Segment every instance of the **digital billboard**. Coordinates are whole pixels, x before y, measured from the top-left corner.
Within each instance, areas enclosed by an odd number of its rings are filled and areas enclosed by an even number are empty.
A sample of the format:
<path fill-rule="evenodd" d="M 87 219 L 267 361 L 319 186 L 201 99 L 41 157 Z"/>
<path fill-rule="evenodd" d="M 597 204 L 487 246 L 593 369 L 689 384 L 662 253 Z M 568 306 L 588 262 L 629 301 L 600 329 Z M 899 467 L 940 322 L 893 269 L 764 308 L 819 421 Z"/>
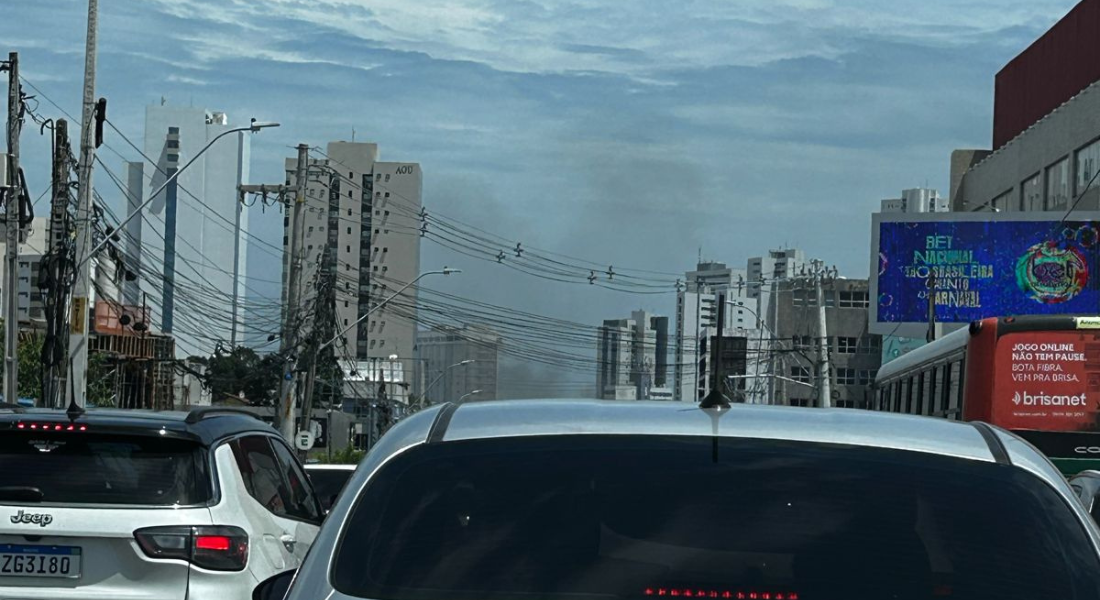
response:
<path fill-rule="evenodd" d="M 1013 220 L 1007 215 L 977 217 L 973 214 L 943 213 L 933 216 L 896 215 L 907 220 L 889 220 L 895 215 L 876 215 L 873 232 L 877 277 L 872 277 L 873 307 L 872 323 L 927 323 L 932 309 L 938 323 L 964 323 L 988 317 L 1033 314 L 1086 314 L 1100 312 L 1100 259 L 1097 245 L 1100 238 L 1100 223 L 1090 215 L 1087 219 L 1062 222 L 1055 220 L 1034 220 L 1035 213 Z"/>

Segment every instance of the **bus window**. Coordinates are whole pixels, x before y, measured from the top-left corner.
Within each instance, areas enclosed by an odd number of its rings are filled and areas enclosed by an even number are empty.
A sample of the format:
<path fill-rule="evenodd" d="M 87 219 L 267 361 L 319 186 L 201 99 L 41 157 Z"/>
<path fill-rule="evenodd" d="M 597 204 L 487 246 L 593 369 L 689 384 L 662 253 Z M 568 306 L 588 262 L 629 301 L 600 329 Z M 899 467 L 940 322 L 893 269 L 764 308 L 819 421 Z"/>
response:
<path fill-rule="evenodd" d="M 924 401 L 921 414 L 927 416 L 934 413 L 938 394 L 936 382 L 938 372 L 942 369 L 934 367 L 927 372 L 927 380 L 925 384 L 925 388 Z"/>
<path fill-rule="evenodd" d="M 911 376 L 904 381 L 903 388 L 903 402 L 898 412 L 910 413 L 913 399 L 914 378 Z"/>
<path fill-rule="evenodd" d="M 921 414 L 921 408 L 923 403 L 926 384 L 927 371 L 922 371 L 917 376 L 917 383 L 909 413 L 914 415 Z"/>
<path fill-rule="evenodd" d="M 965 386 L 966 362 L 965 358 L 953 364 L 957 375 L 953 378 L 952 385 L 952 392 L 950 398 L 950 405 L 949 409 L 951 412 L 950 418 L 953 420 L 962 420 L 963 401 Z"/>
<path fill-rule="evenodd" d="M 892 403 L 889 409 L 890 411 L 895 413 L 900 412 L 902 400 L 902 394 L 903 386 L 902 382 L 899 380 L 893 383 Z"/>
<path fill-rule="evenodd" d="M 948 363 L 942 367 L 942 374 L 938 392 L 939 398 L 937 405 L 935 414 L 936 416 L 945 417 L 947 416 L 946 412 L 948 408 L 948 404 L 950 395 L 950 383 L 954 378 L 953 373 L 954 363 Z"/>

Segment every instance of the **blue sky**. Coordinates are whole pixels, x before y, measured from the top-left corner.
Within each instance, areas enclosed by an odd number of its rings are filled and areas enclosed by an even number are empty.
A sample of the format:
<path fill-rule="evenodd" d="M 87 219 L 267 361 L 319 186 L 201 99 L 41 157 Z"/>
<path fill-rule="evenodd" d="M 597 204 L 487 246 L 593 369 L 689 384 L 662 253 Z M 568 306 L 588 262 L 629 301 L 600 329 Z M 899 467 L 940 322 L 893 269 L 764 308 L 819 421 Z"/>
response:
<path fill-rule="evenodd" d="M 421 162 L 424 171 L 425 205 L 525 244 L 609 264 L 679 273 L 692 267 L 700 246 L 706 257 L 742 266 L 746 258 L 782 244 L 800 247 L 852 276 L 867 276 L 870 214 L 882 199 L 925 183 L 946 192 L 950 150 L 990 145 L 993 74 L 1074 5 L 1073 0 L 763 0 L 658 2 L 654 0 L 101 0 L 98 95 L 109 98 L 109 117 L 134 139 L 140 138 L 144 106 L 161 99 L 224 111 L 239 122 L 251 117 L 281 121 L 284 127 L 253 137 L 253 180 L 280 181 L 283 159 L 300 140 L 315 145 L 351 137 L 380 143 L 384 159 Z M 460 266 L 467 271 L 434 287 L 488 302 L 593 324 L 643 308 L 673 315 L 675 296 L 639 296 L 550 283 L 454 254 L 430 243 L 423 248 L 422 267 Z M 0 23 L 2 51 L 19 50 L 24 75 L 74 115 L 79 107 L 86 3 L 74 0 L 9 0 Z M 27 128 L 22 144 L 33 193 L 46 188 L 49 142 Z M 270 212 L 253 214 L 252 230 L 277 245 L 281 236 L 281 216 Z M 585 380 L 577 375 L 534 373 L 515 366 L 512 379 Z M 255 272 L 277 270 L 273 257 L 253 251 L 249 267 Z M 101 179 L 103 195 L 118 198 Z M 45 102 L 40 113 L 58 116 Z"/>

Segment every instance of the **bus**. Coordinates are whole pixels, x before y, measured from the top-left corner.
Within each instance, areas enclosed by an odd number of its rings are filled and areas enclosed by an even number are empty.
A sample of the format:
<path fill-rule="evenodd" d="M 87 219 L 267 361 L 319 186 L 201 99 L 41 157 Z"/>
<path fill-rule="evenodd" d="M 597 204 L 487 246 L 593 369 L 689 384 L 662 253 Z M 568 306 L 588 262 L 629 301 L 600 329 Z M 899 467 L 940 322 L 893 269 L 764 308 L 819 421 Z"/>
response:
<path fill-rule="evenodd" d="M 1067 476 L 1088 469 L 1100 469 L 1100 316 L 1036 315 L 985 319 L 953 332 L 882 366 L 875 377 L 871 409 L 968 421 L 984 421 L 1016 433 L 1037 447 Z"/>

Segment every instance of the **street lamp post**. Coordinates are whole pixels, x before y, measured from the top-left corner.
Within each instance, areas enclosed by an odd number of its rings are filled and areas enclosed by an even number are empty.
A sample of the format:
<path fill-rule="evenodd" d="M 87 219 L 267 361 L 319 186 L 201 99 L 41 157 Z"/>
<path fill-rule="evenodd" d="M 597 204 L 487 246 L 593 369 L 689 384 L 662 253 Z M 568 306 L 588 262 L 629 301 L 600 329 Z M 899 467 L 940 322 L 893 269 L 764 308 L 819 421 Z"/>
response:
<path fill-rule="evenodd" d="M 69 394 L 69 408 L 76 414 L 83 411 L 82 407 L 86 404 L 87 386 L 86 376 L 88 355 L 88 326 L 89 312 L 86 305 L 82 306 L 75 300 L 87 301 L 90 274 L 82 270 L 87 268 L 93 258 L 112 238 L 108 235 L 98 244 L 82 255 L 74 270 L 78 275 L 78 284 L 75 294 L 74 307 L 80 306 L 79 315 L 75 309 L 72 316 L 83 321 L 71 328 L 75 333 L 70 334 L 70 383 L 67 387 Z M 202 155 L 220 139 L 230 134 L 249 131 L 254 133 L 266 128 L 279 127 L 278 123 L 253 121 L 248 126 L 232 128 L 220 133 L 212 139 L 184 165 L 166 178 L 162 184 L 118 225 L 117 230 L 122 231 L 128 223 L 140 214 L 162 192 L 198 159 Z M 89 228 L 89 223 L 78 223 L 79 228 Z"/>
<path fill-rule="evenodd" d="M 313 397 L 312 383 L 315 379 L 317 366 L 321 353 L 327 348 L 343 337 L 347 332 L 356 327 L 375 311 L 381 308 L 399 296 L 407 289 L 417 283 L 420 279 L 432 275 L 448 275 L 462 272 L 460 270 L 445 267 L 441 270 L 428 271 L 420 274 L 400 288 L 392 295 L 372 307 L 353 323 L 342 330 L 329 340 L 320 345 L 314 350 L 307 380 L 308 384 L 302 409 L 302 423 L 308 423 L 311 416 Z"/>
<path fill-rule="evenodd" d="M 480 390 L 475 390 L 463 395 L 459 398 L 458 403 L 462 403 L 465 399 L 471 396 L 480 394 L 484 391 L 479 389 Z"/>
<path fill-rule="evenodd" d="M 430 391 L 435 384 L 439 382 L 446 373 L 455 368 L 468 365 L 476 362 L 476 359 L 468 359 L 449 366 L 442 370 L 438 376 L 429 384 L 421 394 L 420 403 L 423 404 L 426 400 L 428 391 Z"/>
<path fill-rule="evenodd" d="M 766 331 L 771 335 L 773 340 L 778 339 L 774 332 L 767 325 L 757 312 L 747 306 L 742 302 L 736 302 L 727 300 L 726 304 L 748 311 L 754 316 L 760 326 L 760 333 L 757 352 L 758 354 L 754 362 L 754 374 L 756 378 L 753 383 L 754 389 L 758 386 L 760 365 L 760 358 L 759 354 L 762 350 L 763 346 L 764 332 Z"/>

